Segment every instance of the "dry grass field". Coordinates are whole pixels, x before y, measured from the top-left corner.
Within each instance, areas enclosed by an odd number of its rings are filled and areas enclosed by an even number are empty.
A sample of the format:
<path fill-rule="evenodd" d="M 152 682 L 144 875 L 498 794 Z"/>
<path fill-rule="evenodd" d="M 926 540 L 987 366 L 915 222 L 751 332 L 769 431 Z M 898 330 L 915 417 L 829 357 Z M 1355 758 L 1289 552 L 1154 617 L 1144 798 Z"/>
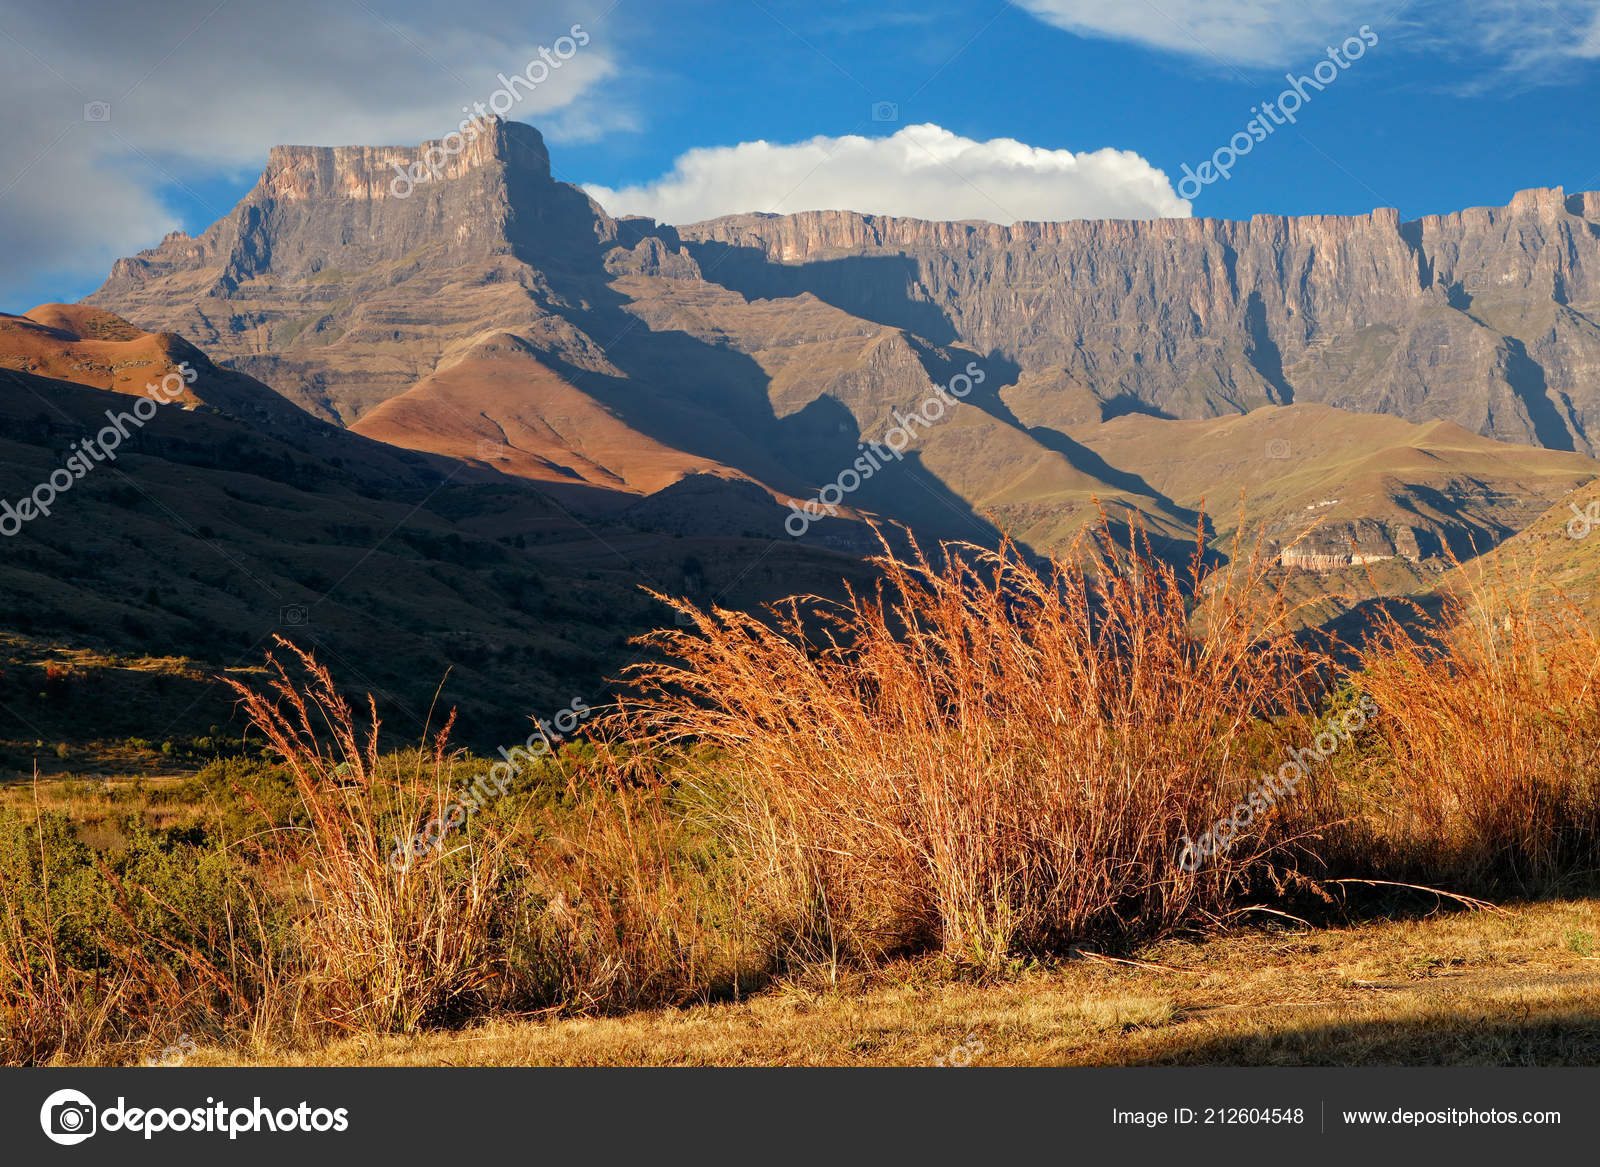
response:
<path fill-rule="evenodd" d="M 455 749 L 446 713 L 412 749 L 384 747 L 373 702 L 346 697 L 324 663 L 284 640 L 266 670 L 224 677 L 251 729 L 248 748 L 206 737 L 119 746 L 129 777 L 106 773 L 15 783 L 0 802 L 0 1059 L 16 1063 L 129 1063 L 186 1038 L 202 1061 L 635 1064 L 1597 1063 L 1595 877 L 1600 861 L 1600 636 L 1579 609 L 1534 602 L 1527 581 L 1479 578 L 1433 622 L 1379 617 L 1374 635 L 1338 657 L 1300 636 L 1282 575 L 1246 547 L 1214 570 L 1197 554 L 1191 575 L 1104 532 L 1070 559 L 1090 572 L 969 546 L 881 557 L 882 588 L 831 602 L 801 596 L 760 618 L 659 596 L 683 618 L 646 639 L 621 703 L 552 719 L 494 759 Z"/>
<path fill-rule="evenodd" d="M 204 1046 L 185 1061 L 192 1065 L 519 1066 L 937 1066 L 1192 1064 L 1255 1065 L 1593 1065 L 1600 1061 L 1600 899 L 1577 899 L 1512 906 L 1496 912 L 1449 911 L 1411 919 L 1321 928 L 1246 929 L 1199 939 L 1174 939 L 1139 950 L 1135 966 L 1086 955 L 1046 967 L 1021 967 L 975 981 L 936 961 L 901 961 L 872 972 L 784 980 L 743 1001 L 644 1011 L 620 1017 L 495 1020 L 457 1031 L 351 1038 L 308 1050 Z"/>

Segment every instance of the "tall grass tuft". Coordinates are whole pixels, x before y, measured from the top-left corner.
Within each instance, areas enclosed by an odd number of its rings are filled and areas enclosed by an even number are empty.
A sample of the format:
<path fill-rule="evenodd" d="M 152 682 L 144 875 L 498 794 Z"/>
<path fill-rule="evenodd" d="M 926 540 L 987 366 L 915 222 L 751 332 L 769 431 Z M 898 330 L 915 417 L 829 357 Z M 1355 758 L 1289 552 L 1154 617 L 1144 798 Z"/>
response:
<path fill-rule="evenodd" d="M 622 743 L 604 742 L 588 749 L 563 751 L 552 766 L 561 798 L 532 818 L 516 858 L 523 876 L 520 899 L 522 969 L 537 1003 L 571 1012 L 603 1012 L 732 996 L 763 979 L 773 966 L 740 875 L 725 862 L 719 840 L 685 799 L 667 770 L 695 763 L 632 750 Z"/>
<path fill-rule="evenodd" d="M 466 777 L 477 770 L 447 750 L 448 721 L 428 749 L 382 756 L 372 701 L 365 730 L 315 658 L 283 642 L 298 663 L 298 678 L 274 658 L 275 678 L 265 694 L 236 683 L 246 713 L 294 776 L 305 825 L 270 832 L 259 841 L 260 862 L 282 894 L 293 897 L 296 932 L 292 946 L 304 998 L 293 1006 L 319 1025 L 366 1031 L 407 1031 L 490 1012 L 599 1011 L 700 999 L 735 988 L 761 961 L 743 950 L 737 907 L 721 868 L 704 853 L 708 842 L 677 806 L 675 792 L 648 760 L 611 745 L 564 750 L 504 788 L 474 783 L 479 806 L 466 817 Z M 435 844 L 406 854 L 426 824 L 452 822 Z"/>
<path fill-rule="evenodd" d="M 1533 892 L 1552 888 L 1600 869 L 1600 641 L 1591 622 L 1576 605 L 1542 591 L 1535 578 L 1511 579 L 1498 571 L 1467 576 L 1466 591 L 1449 599 L 1440 615 L 1403 621 L 1387 609 L 1359 658 L 1356 677 L 1386 711 L 1380 720 L 1381 744 L 1364 781 L 1346 791 L 1347 806 L 1359 818 L 1360 834 L 1351 841 L 1359 865 L 1417 874 L 1461 890 Z"/>
<path fill-rule="evenodd" d="M 693 624 L 646 638 L 669 659 L 637 666 L 634 716 L 654 743 L 694 739 L 721 752 L 722 775 L 700 789 L 721 831 L 799 950 L 867 956 L 931 946 L 961 960 L 993 965 L 1019 949 L 1058 948 L 1097 930 L 1162 929 L 1221 910 L 1237 892 L 1265 878 L 1314 807 L 1309 797 L 1191 875 L 1178 867 L 1179 841 L 1227 815 L 1280 736 L 1271 719 L 1297 718 L 1309 708 L 1320 660 L 1290 635 L 1291 614 L 1259 550 L 1223 572 L 1207 572 L 1198 549 L 1186 573 L 1163 563 L 1136 540 L 1121 548 L 1102 530 L 1067 558 L 1092 570 L 1030 564 L 1014 547 L 945 546 L 935 561 L 913 543 L 904 559 L 884 545 L 878 591 L 833 604 L 802 597 L 759 616 L 665 599 Z M 1202 631 L 1191 632 L 1192 599 L 1204 595 Z"/>
<path fill-rule="evenodd" d="M 298 906 L 295 948 L 303 1007 L 320 1023 L 351 1030 L 404 1032 L 465 1014 L 493 998 L 507 958 L 503 947 L 492 942 L 512 866 L 508 859 L 509 834 L 491 829 L 463 833 L 448 841 L 451 862 L 394 862 L 396 839 L 407 845 L 426 821 L 445 818 L 454 794 L 455 757 L 447 752 L 448 721 L 431 747 L 386 757 L 379 752 L 379 721 L 369 696 L 367 725 L 362 728 L 325 667 L 284 639 L 277 639 L 302 674 L 298 680 L 277 656 L 268 655 L 275 674 L 267 693 L 230 681 L 250 722 L 260 730 L 292 774 L 305 823 L 264 832 L 254 843 L 267 879 Z"/>

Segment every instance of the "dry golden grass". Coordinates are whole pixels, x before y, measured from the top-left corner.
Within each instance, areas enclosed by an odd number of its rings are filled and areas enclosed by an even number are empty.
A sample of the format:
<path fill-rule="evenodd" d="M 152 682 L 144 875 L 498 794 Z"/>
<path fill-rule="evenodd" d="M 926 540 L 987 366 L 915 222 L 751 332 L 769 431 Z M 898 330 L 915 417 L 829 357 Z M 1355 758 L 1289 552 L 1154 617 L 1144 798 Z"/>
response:
<path fill-rule="evenodd" d="M 418 751 L 409 766 L 381 757 L 377 713 L 369 698 L 369 726 L 363 735 L 325 668 L 281 638 L 278 643 L 297 658 L 306 678 L 298 682 L 279 660 L 269 695 L 232 681 L 246 716 L 284 760 L 293 775 L 307 825 L 270 832 L 252 842 L 271 885 L 301 900 L 294 999 L 276 1006 L 296 1009 L 308 998 L 317 1020 L 340 1028 L 367 1031 L 406 1030 L 449 1017 L 456 1004 L 483 996 L 500 973 L 497 949 L 489 943 L 492 916 L 506 906 L 501 893 L 508 880 L 507 835 L 482 831 L 460 845 L 461 862 L 451 869 L 440 863 L 391 865 L 396 838 L 410 840 L 430 817 L 444 818 L 452 790 L 445 724 L 430 751 Z"/>
<path fill-rule="evenodd" d="M 40 813 L 61 812 L 80 825 L 109 827 L 111 820 L 135 811 L 148 827 L 164 828 L 195 819 L 196 808 L 149 801 L 149 796 L 181 790 L 191 775 L 169 775 L 130 778 L 75 777 L 71 778 L 39 778 L 33 781 L 18 781 L 0 785 L 0 806 L 15 811 L 30 822 Z"/>
<path fill-rule="evenodd" d="M 833 605 L 805 596 L 760 618 L 679 603 L 691 627 L 658 633 L 631 700 L 589 724 L 594 741 L 560 750 L 466 820 L 450 813 L 476 763 L 448 750 L 445 730 L 418 750 L 380 755 L 375 708 L 360 717 L 310 655 L 278 663 L 266 692 L 235 684 L 244 711 L 293 776 L 292 815 L 184 852 L 200 880 L 148 838 L 112 868 L 69 836 L 67 818 L 0 814 L 0 979 L 0 1057 L 12 1061 L 107 1060 L 138 1032 L 190 1018 L 225 1049 L 315 1060 L 464 1043 L 463 1060 L 887 1063 L 963 1053 L 1013 1061 L 1600 1060 L 1592 1008 L 1594 909 L 1589 903 L 1299 933 L 1236 932 L 1197 947 L 1170 937 L 1310 914 L 1306 906 L 1396 879 L 1502 896 L 1592 884 L 1600 840 L 1596 763 L 1598 640 L 1588 624 L 1464 605 L 1418 640 L 1392 620 L 1344 671 L 1291 636 L 1294 615 L 1259 556 L 1189 575 L 1104 539 L 1073 557 L 1095 570 L 1035 569 L 1008 547 L 883 557 L 881 589 Z M 1289 748 L 1335 741 L 1295 790 L 1257 813 L 1196 871 L 1179 864 L 1180 842 L 1226 816 Z M 75 854 L 77 903 L 118 925 L 115 943 L 78 933 L 76 965 L 57 939 L 78 909 L 53 899 L 58 858 Z M 1104 941 L 1150 945 L 1135 964 L 1063 959 Z M 1328 710 L 1354 713 L 1357 695 L 1379 712 L 1374 728 L 1321 733 Z M 565 1021 L 430 1037 L 427 1032 L 532 1014 Z M 394 849 L 428 822 L 455 824 L 407 862 Z M 1564 951 L 1545 935 L 1565 913 Z M 714 1004 L 774 985 L 745 1006 Z"/>
<path fill-rule="evenodd" d="M 1515 893 L 1549 888 L 1569 879 L 1585 880 L 1600 867 L 1600 635 L 1577 605 L 1540 602 L 1536 580 L 1498 574 L 1468 581 L 1469 591 L 1451 598 L 1440 618 L 1407 627 L 1385 612 L 1376 637 L 1360 655 L 1353 679 L 1385 710 L 1377 725 L 1382 745 L 1368 761 L 1366 779 L 1343 792 L 1346 805 L 1358 821 L 1350 847 L 1364 863 L 1417 873 L 1450 887 Z"/>
<path fill-rule="evenodd" d="M 1519 906 L 1505 913 L 1463 913 L 1318 930 L 1248 931 L 1196 941 L 1168 940 L 1136 954 L 1166 968 L 1125 966 L 1088 959 L 973 981 L 953 978 L 940 960 L 903 961 L 832 984 L 801 980 L 777 984 L 747 1001 L 632 1013 L 623 1017 L 489 1022 L 460 1031 L 343 1040 L 312 1050 L 273 1049 L 250 1055 L 219 1047 L 203 1048 L 187 1061 L 190 1065 L 563 1066 L 929 1066 L 966 1060 L 956 1049 L 967 1043 L 973 1066 L 1173 1064 L 1593 1064 L 1600 1062 L 1600 901 L 1590 899 Z"/>
<path fill-rule="evenodd" d="M 327 671 L 309 655 L 280 640 L 297 659 L 301 680 L 274 659 L 277 675 L 269 695 L 236 683 L 244 711 L 292 771 L 306 826 L 265 834 L 254 846 L 269 885 L 299 904 L 288 980 L 269 1005 L 278 1014 L 306 1012 L 309 1026 L 374 1033 L 403 1032 L 488 1011 L 616 1009 L 703 997 L 744 976 L 746 957 L 735 910 L 737 891 L 720 885 L 716 866 L 696 861 L 699 842 L 649 761 L 602 748 L 591 763 L 557 758 L 548 770 L 522 755 L 539 774 L 516 774 L 503 762 L 499 781 L 467 783 L 459 774 L 461 758 L 447 750 L 448 720 L 428 749 L 396 757 L 379 755 L 379 722 L 371 705 L 364 732 Z M 540 775 L 553 788 L 544 799 L 507 798 L 513 780 L 525 786 Z M 407 856 L 402 843 L 426 841 Z"/>
<path fill-rule="evenodd" d="M 625 730 L 655 744 L 694 740 L 720 752 L 716 775 L 698 781 L 716 824 L 805 956 L 867 957 L 931 946 L 956 959 L 995 965 L 1020 948 L 1047 951 L 1090 932 L 1129 928 L 1155 932 L 1226 909 L 1242 888 L 1279 881 L 1294 839 L 1315 825 L 1319 805 L 1310 790 L 1272 815 L 1271 836 L 1242 837 L 1195 874 L 1179 868 L 1180 840 L 1225 816 L 1256 778 L 1275 741 L 1293 733 L 1311 707 L 1318 658 L 1291 637 L 1291 617 L 1259 552 L 1222 573 L 1206 573 L 1198 550 L 1187 577 L 1139 549 L 1120 549 L 1103 533 L 1070 556 L 1095 567 L 1093 576 L 1055 563 L 1041 572 L 1010 547 L 945 546 L 936 565 L 913 544 L 908 561 L 885 551 L 878 593 L 829 606 L 807 598 L 757 616 L 675 603 L 694 626 L 648 638 L 670 660 L 638 667 Z M 1209 592 L 1204 629 L 1194 634 L 1187 597 Z"/>

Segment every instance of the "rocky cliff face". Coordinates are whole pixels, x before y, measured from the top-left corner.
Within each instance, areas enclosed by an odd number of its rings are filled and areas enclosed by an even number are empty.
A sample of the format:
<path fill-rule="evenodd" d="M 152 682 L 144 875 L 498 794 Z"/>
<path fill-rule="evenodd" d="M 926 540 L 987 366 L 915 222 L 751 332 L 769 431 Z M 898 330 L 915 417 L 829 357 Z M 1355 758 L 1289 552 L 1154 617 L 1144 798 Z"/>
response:
<path fill-rule="evenodd" d="M 1559 190 L 1521 191 L 1507 208 L 1478 208 L 1402 224 L 1392 208 L 1362 216 L 1256 217 L 1245 223 L 1204 219 L 1016 224 L 934 223 L 836 212 L 728 217 L 677 229 L 709 277 L 755 297 L 812 292 L 851 312 L 1000 355 L 1047 382 L 1059 396 L 1052 420 L 1064 425 L 1133 410 L 1186 418 L 1222 415 L 1270 403 L 1317 402 L 1422 421 L 1441 417 L 1500 439 L 1592 452 L 1591 431 L 1600 417 L 1600 193 L 1566 196 Z"/>
<path fill-rule="evenodd" d="M 141 292 L 178 273 L 221 269 L 215 283 L 203 290 L 220 297 L 243 299 L 240 287 L 265 276 L 284 283 L 368 269 L 380 263 L 399 263 L 426 248 L 432 265 L 470 263 L 508 252 L 524 217 L 538 220 L 538 193 L 552 186 L 548 153 L 539 132 L 525 125 L 488 120 L 474 122 L 453 155 L 440 140 L 413 147 L 273 147 L 255 188 L 227 215 L 196 240 L 177 231 L 156 248 L 117 262 L 96 298 L 139 298 Z M 597 225 L 610 221 L 593 207 Z"/>
<path fill-rule="evenodd" d="M 177 232 L 152 250 L 118 261 L 105 285 L 87 300 L 139 321 L 158 321 L 328 419 L 347 424 L 431 373 L 450 350 L 502 327 L 561 330 L 546 308 L 553 295 L 547 273 L 583 265 L 615 239 L 616 224 L 581 192 L 552 180 L 544 141 L 532 127 L 490 119 L 474 123 L 452 155 L 442 140 L 411 147 L 275 147 L 256 186 L 231 213 L 196 239 Z"/>

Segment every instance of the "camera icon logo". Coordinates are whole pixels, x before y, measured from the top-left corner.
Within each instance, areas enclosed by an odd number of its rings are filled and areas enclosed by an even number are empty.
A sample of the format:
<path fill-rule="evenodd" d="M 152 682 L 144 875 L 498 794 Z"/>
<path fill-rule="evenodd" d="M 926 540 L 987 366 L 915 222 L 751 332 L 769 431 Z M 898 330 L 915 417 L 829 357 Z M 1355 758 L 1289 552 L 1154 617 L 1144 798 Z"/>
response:
<path fill-rule="evenodd" d="M 285 605 L 280 610 L 280 624 L 287 626 L 297 627 L 309 624 L 309 611 L 306 605 L 301 604 Z"/>
<path fill-rule="evenodd" d="M 76 1145 L 94 1135 L 97 1129 L 97 1107 L 87 1096 L 77 1090 L 63 1089 L 48 1095 L 41 1108 L 40 1119 L 42 1130 L 50 1140 L 61 1145 Z"/>
<path fill-rule="evenodd" d="M 871 109 L 871 120 L 877 122 L 897 122 L 899 118 L 899 107 L 897 103 L 886 101 L 879 101 L 872 104 Z"/>
<path fill-rule="evenodd" d="M 1288 460 L 1292 457 L 1291 443 L 1285 439 L 1277 438 L 1266 441 L 1265 452 L 1267 458 L 1278 460 Z"/>
<path fill-rule="evenodd" d="M 84 122 L 96 123 L 109 122 L 111 118 L 111 104 L 103 101 L 92 101 L 85 104 L 83 108 L 83 118 Z"/>
<path fill-rule="evenodd" d="M 501 461 L 506 460 L 506 452 L 508 448 L 506 443 L 487 439 L 480 439 L 477 444 L 477 457 L 483 461 Z"/>

